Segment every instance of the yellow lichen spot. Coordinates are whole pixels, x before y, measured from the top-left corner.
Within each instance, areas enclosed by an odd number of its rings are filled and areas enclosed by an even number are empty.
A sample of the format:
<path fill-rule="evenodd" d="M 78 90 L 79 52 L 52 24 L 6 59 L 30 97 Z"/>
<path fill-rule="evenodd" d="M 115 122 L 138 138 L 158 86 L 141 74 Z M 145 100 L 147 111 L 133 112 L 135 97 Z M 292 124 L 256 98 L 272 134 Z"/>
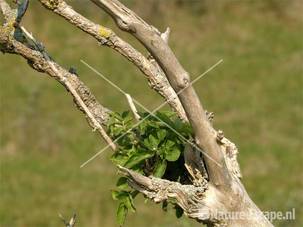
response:
<path fill-rule="evenodd" d="M 13 29 L 15 22 L 15 18 L 11 18 L 7 23 L 7 27 L 8 27 L 12 29 Z"/>
<path fill-rule="evenodd" d="M 57 8 L 59 4 L 59 0 L 42 0 L 42 4 L 43 4 L 49 9 L 53 10 Z"/>
<path fill-rule="evenodd" d="M 99 35 L 105 38 L 109 38 L 112 32 L 111 31 L 111 30 L 106 28 L 102 26 L 100 26 L 99 29 Z"/>
<path fill-rule="evenodd" d="M 14 18 L 10 18 L 4 25 L 1 30 L 3 31 L 0 31 L 7 35 L 12 35 L 15 28 L 14 27 L 15 20 Z"/>

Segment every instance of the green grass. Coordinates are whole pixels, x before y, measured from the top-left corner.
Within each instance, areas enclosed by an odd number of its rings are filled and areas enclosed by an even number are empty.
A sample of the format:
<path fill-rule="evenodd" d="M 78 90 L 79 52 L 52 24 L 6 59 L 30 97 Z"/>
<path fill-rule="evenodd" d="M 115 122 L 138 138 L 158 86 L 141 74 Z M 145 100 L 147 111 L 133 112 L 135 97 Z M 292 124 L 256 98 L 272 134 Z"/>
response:
<path fill-rule="evenodd" d="M 211 7 L 203 15 L 193 14 L 186 8 L 175 8 L 162 17 L 156 15 L 149 17 L 150 21 L 163 30 L 167 24 L 172 28 L 170 44 L 186 69 L 195 78 L 220 59 L 225 61 L 194 85 L 206 109 L 215 112 L 215 127 L 222 129 L 228 137 L 238 145 L 240 151 L 239 160 L 244 177 L 243 181 L 251 197 L 262 210 L 287 210 L 296 207 L 296 222 L 275 221 L 276 226 L 303 226 L 302 166 L 303 156 L 302 151 L 303 55 L 303 19 L 297 6 L 292 6 L 296 1 L 290 3 L 278 10 L 273 10 L 261 1 L 228 1 L 221 7 Z M 116 204 L 110 197 L 117 176 L 115 167 L 109 162 L 110 150 L 107 151 L 81 170 L 80 165 L 104 146 L 97 134 L 92 132 L 81 113 L 77 111 L 71 99 L 60 85 L 45 75 L 34 71 L 19 56 L 0 55 L 0 102 L 1 106 L 0 139 L 1 158 L 0 211 L 0 225 L 4 227 L 17 226 L 60 226 L 59 212 L 68 217 L 76 210 L 80 226 L 116 226 L 115 219 Z M 66 23 L 63 19 L 51 14 L 37 4 L 33 4 L 25 18 L 24 24 L 38 38 L 44 43 L 51 54 L 59 63 L 67 68 L 71 65 L 76 66 L 81 77 L 92 90 L 102 104 L 116 111 L 128 109 L 125 97 L 79 62 L 81 58 L 99 70 L 141 102 L 152 109 L 164 101 L 149 88 L 145 80 L 138 70 L 123 58 L 106 47 L 99 47 L 94 40 Z M 159 206 L 149 202 L 145 205 L 141 197 L 137 202 L 137 213 L 130 215 L 126 222 L 126 226 L 144 226 L 147 222 L 151 226 L 200 226 L 193 221 L 184 218 L 177 220 L 172 212 L 164 213 Z M 113 27 L 113 23 L 97 9 L 88 7 L 80 10 L 94 20 Z M 167 0 L 166 5 L 173 6 Z M 122 34 L 126 38 L 130 38 L 126 34 Z"/>

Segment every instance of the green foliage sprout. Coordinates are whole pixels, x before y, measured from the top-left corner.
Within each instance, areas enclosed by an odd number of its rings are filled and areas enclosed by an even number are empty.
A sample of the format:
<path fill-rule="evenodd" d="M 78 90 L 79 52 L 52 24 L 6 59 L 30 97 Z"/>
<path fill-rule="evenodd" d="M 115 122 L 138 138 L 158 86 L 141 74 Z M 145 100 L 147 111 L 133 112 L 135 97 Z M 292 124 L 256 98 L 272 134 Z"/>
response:
<path fill-rule="evenodd" d="M 118 148 L 111 158 L 114 164 L 123 166 L 147 176 L 152 175 L 156 177 L 185 183 L 188 179 L 184 166 L 184 162 L 183 153 L 186 142 L 169 127 L 174 129 L 186 139 L 192 139 L 192 130 L 189 124 L 180 120 L 174 112 L 157 112 L 154 117 L 148 113 L 138 113 L 143 120 L 140 124 L 133 128 L 135 123 L 132 116 L 128 110 L 122 114 L 115 112 L 111 113 L 107 126 L 109 135 L 114 139 L 119 138 L 117 142 Z M 125 177 L 120 177 L 117 182 L 117 190 L 112 191 L 112 197 L 119 202 L 117 213 L 117 220 L 119 225 L 123 225 L 127 214 L 129 210 L 135 212 L 134 199 L 138 192 L 130 188 Z M 182 216 L 182 210 L 177 206 L 175 206 L 177 218 Z M 162 204 L 165 211 L 167 207 L 166 202 Z"/>

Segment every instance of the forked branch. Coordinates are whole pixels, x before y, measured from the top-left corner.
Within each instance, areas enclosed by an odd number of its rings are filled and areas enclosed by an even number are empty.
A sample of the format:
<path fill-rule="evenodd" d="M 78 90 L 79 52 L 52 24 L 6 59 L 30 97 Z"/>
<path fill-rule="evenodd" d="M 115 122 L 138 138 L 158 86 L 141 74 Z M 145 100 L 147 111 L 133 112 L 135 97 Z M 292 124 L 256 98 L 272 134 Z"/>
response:
<path fill-rule="evenodd" d="M 6 23 L 0 27 L 0 50 L 4 53 L 10 53 L 19 55 L 26 59 L 29 65 L 37 71 L 46 73 L 48 74 L 62 84 L 72 95 L 76 104 L 81 111 L 85 113 L 88 121 L 94 130 L 98 131 L 100 134 L 111 147 L 113 149 L 117 148 L 105 131 L 101 125 L 105 122 L 108 116 L 108 110 L 98 103 L 96 99 L 76 74 L 71 73 L 66 70 L 53 61 L 48 54 L 41 43 L 36 40 L 26 29 L 19 25 L 20 21 L 16 21 L 17 15 L 15 10 L 11 10 L 8 4 L 4 0 L 0 0 L 0 5 L 2 13 L 5 15 Z"/>
<path fill-rule="evenodd" d="M 186 115 L 178 97 L 173 89 L 170 85 L 165 75 L 160 67 L 152 61 L 148 59 L 142 54 L 128 43 L 122 39 L 110 29 L 101 25 L 94 23 L 75 11 L 74 9 L 63 0 L 39 0 L 46 8 L 61 16 L 70 23 L 88 34 L 96 39 L 101 44 L 109 47 L 116 51 L 125 57 L 131 62 L 135 64 L 140 71 L 143 72 L 148 80 L 151 87 L 155 90 L 162 96 L 163 96 L 172 109 L 176 111 L 180 118 L 186 120 Z M 163 37 L 168 40 L 168 31 Z"/>
<path fill-rule="evenodd" d="M 145 22 L 134 13 L 116 0 L 91 0 L 111 15 L 115 20 L 120 28 L 133 34 L 146 48 L 152 55 L 151 60 L 145 57 L 117 36 L 111 30 L 95 24 L 78 14 L 62 0 L 40 0 L 46 7 L 62 16 L 70 22 L 94 37 L 103 44 L 110 46 L 134 63 L 148 78 L 151 84 L 158 86 L 156 90 L 166 98 L 182 119 L 186 120 L 186 116 L 182 112 L 184 108 L 188 119 L 194 130 L 195 140 L 198 145 L 207 155 L 203 155 L 189 146 L 184 149 L 184 162 L 191 179 L 192 185 L 183 185 L 179 183 L 153 177 L 148 177 L 118 165 L 119 170 L 126 176 L 131 186 L 155 202 L 170 201 L 179 205 L 187 216 L 212 226 L 273 226 L 250 199 L 239 179 L 240 175 L 238 164 L 236 158 L 237 149 L 233 143 L 226 139 L 220 131 L 216 132 L 211 125 L 205 112 L 190 82 L 189 75 L 180 64 L 168 45 L 169 30 L 163 34 Z M 114 151 L 116 147 L 103 128 L 107 121 L 110 111 L 101 105 L 79 78 L 73 70 L 69 72 L 56 63 L 45 50 L 44 46 L 20 25 L 21 20 L 27 8 L 27 0 L 23 5 L 19 5 L 19 18 L 17 10 L 11 10 L 5 0 L 0 0 L 0 7 L 5 19 L 4 25 L 0 27 L 0 50 L 4 53 L 10 53 L 19 55 L 26 59 L 31 67 L 40 72 L 46 73 L 63 85 L 72 96 L 77 106 L 85 115 L 91 126 L 99 132 Z M 225 213 L 238 211 L 250 216 L 243 219 L 233 219 L 217 216 L 217 212 Z M 130 99 L 130 105 L 135 115 L 135 110 Z M 170 83 L 165 79 L 164 72 Z M 180 93 L 178 98 L 175 94 Z"/>
<path fill-rule="evenodd" d="M 69 22 L 93 37 L 103 45 L 107 46 L 115 50 L 132 62 L 146 75 L 151 87 L 164 97 L 173 110 L 175 110 L 181 119 L 188 120 L 183 107 L 173 88 L 170 85 L 162 69 L 154 58 L 147 58 L 125 41 L 118 36 L 110 29 L 98 24 L 96 24 L 75 11 L 74 9 L 63 0 L 56 0 L 52 1 L 48 0 L 39 0 L 46 8 L 61 16 Z M 170 30 L 169 28 L 162 34 L 155 28 L 149 25 L 139 18 L 135 17 L 145 26 L 153 31 L 156 35 L 161 37 L 165 44 L 168 44 Z M 211 155 L 207 155 L 211 160 L 216 168 L 223 165 L 217 160 L 213 159 Z M 210 140 L 216 137 L 216 131 L 212 128 L 212 135 L 209 135 Z M 224 144 L 227 145 L 231 142 L 226 139 L 228 143 Z M 203 118 L 205 114 L 201 114 Z M 233 153 L 237 154 L 237 150 Z M 236 159 L 236 155 L 232 158 Z M 98 0 L 93 2 L 99 2 Z"/>
<path fill-rule="evenodd" d="M 188 119 L 193 128 L 197 145 L 206 153 L 205 160 L 210 182 L 219 187 L 229 188 L 230 186 L 231 178 L 224 159 L 224 156 L 219 146 L 213 133 L 213 129 L 208 120 L 204 110 L 194 89 L 191 85 L 189 75 L 184 69 L 166 42 L 162 39 L 161 34 L 157 29 L 147 23 L 132 11 L 117 0 L 90 0 L 93 2 L 112 16 L 119 28 L 130 33 L 140 41 L 152 55 L 161 67 L 168 79 L 171 85 L 179 97 Z"/>

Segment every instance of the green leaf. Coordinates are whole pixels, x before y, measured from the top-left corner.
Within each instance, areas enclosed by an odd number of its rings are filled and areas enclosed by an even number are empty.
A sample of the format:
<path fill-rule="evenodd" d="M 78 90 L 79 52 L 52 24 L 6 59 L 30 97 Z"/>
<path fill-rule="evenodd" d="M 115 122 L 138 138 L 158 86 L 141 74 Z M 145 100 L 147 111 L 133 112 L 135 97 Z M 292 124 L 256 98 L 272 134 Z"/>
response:
<path fill-rule="evenodd" d="M 140 135 L 141 135 L 145 134 L 146 128 L 147 126 L 146 121 L 141 122 L 138 126 L 138 128 Z"/>
<path fill-rule="evenodd" d="M 167 134 L 166 130 L 162 129 L 161 129 L 157 131 L 157 136 L 159 140 L 159 141 L 163 141 Z"/>
<path fill-rule="evenodd" d="M 133 154 L 128 160 L 125 164 L 124 166 L 127 168 L 131 168 L 142 161 L 153 156 L 154 154 L 153 152 L 149 151 L 142 150 L 140 151 L 139 151 Z"/>
<path fill-rule="evenodd" d="M 152 150 L 152 145 L 149 140 L 150 139 L 146 138 L 143 140 L 143 144 L 148 148 Z"/>
<path fill-rule="evenodd" d="M 111 136 L 116 137 L 120 136 L 123 132 L 124 134 L 124 130 L 122 126 L 120 125 L 118 125 L 114 124 L 116 125 L 111 125 L 110 128 L 110 132 Z"/>
<path fill-rule="evenodd" d="M 124 119 L 130 116 L 130 112 L 128 111 L 124 111 L 121 115 L 123 119 Z"/>
<path fill-rule="evenodd" d="M 117 221 L 120 226 L 122 226 L 124 224 L 125 220 L 128 210 L 124 203 L 120 203 L 118 208 L 117 211 Z"/>
<path fill-rule="evenodd" d="M 153 128 L 158 129 L 159 128 L 159 124 L 157 122 L 149 120 L 148 123 L 148 125 L 152 127 Z"/>
<path fill-rule="evenodd" d="M 130 210 L 134 212 L 136 211 L 133 201 L 131 194 L 129 194 L 129 195 L 124 201 L 124 203 L 128 210 Z"/>
<path fill-rule="evenodd" d="M 142 119 L 148 116 L 150 114 L 146 112 L 141 112 L 139 111 L 138 113 L 141 119 L 142 117 Z"/>
<path fill-rule="evenodd" d="M 149 135 L 149 141 L 151 145 L 153 150 L 154 150 L 158 147 L 159 141 L 157 140 L 158 139 L 153 136 L 153 135 Z"/>
<path fill-rule="evenodd" d="M 129 187 L 127 182 L 127 178 L 125 177 L 120 177 L 117 182 L 116 185 L 120 190 L 127 190 Z"/>
<path fill-rule="evenodd" d="M 131 133 L 127 133 L 127 134 L 117 140 L 117 144 L 119 145 L 119 151 L 122 153 L 128 154 L 133 152 L 132 151 L 134 146 L 134 138 L 132 134 Z"/>
<path fill-rule="evenodd" d="M 181 152 L 177 147 L 174 147 L 174 148 L 166 150 L 165 153 L 165 157 L 167 161 L 171 161 L 172 162 L 178 160 L 179 156 L 180 156 Z"/>
<path fill-rule="evenodd" d="M 168 149 L 170 149 L 174 147 L 175 146 L 175 142 L 171 140 L 167 140 L 165 144 L 165 148 Z"/>
<path fill-rule="evenodd" d="M 127 198 L 129 196 L 129 192 L 125 191 L 119 191 L 113 190 L 112 192 L 112 196 L 113 200 L 117 200 L 124 201 L 126 197 Z"/>
<path fill-rule="evenodd" d="M 119 153 L 116 153 L 112 155 L 111 160 L 114 164 L 124 166 L 127 161 L 128 161 L 129 157 L 125 155 L 123 155 Z"/>
<path fill-rule="evenodd" d="M 157 117 L 167 124 L 172 127 L 174 127 L 174 123 L 173 122 L 165 113 L 161 112 L 157 112 L 156 115 Z"/>
<path fill-rule="evenodd" d="M 118 198 L 119 192 L 114 190 L 113 190 L 111 194 L 112 194 L 113 201 L 114 200 L 118 200 Z"/>
<path fill-rule="evenodd" d="M 122 113 L 123 122 L 126 127 L 129 128 L 130 128 L 132 120 L 133 120 L 132 116 L 129 111 L 126 111 Z"/>
<path fill-rule="evenodd" d="M 176 112 L 170 111 L 158 111 L 161 113 L 165 115 L 170 118 L 177 117 Z"/>
<path fill-rule="evenodd" d="M 162 145 L 162 147 L 161 145 L 159 149 L 158 149 L 156 154 L 163 160 L 164 158 L 165 160 L 165 155 L 166 149 L 164 145 Z"/>
<path fill-rule="evenodd" d="M 123 121 L 123 119 L 119 113 L 117 112 L 111 112 L 111 117 L 112 117 L 119 121 Z"/>
<path fill-rule="evenodd" d="M 159 159 L 156 163 L 153 173 L 154 176 L 159 178 L 163 178 L 162 177 L 164 174 L 166 170 L 167 164 L 166 160 L 161 160 Z"/>
<path fill-rule="evenodd" d="M 107 122 L 107 127 L 108 129 L 111 125 L 115 124 L 116 120 L 116 119 L 112 117 L 111 116 Z"/>
<path fill-rule="evenodd" d="M 192 134 L 192 129 L 190 125 L 186 122 L 183 122 L 181 119 L 177 118 L 174 123 L 175 127 L 174 125 L 175 130 L 182 134 L 188 135 L 187 136 Z"/>
<path fill-rule="evenodd" d="M 156 138 L 152 135 L 150 134 L 148 138 L 144 139 L 143 144 L 149 149 L 153 151 L 156 151 L 158 147 L 159 142 L 157 138 Z"/>

